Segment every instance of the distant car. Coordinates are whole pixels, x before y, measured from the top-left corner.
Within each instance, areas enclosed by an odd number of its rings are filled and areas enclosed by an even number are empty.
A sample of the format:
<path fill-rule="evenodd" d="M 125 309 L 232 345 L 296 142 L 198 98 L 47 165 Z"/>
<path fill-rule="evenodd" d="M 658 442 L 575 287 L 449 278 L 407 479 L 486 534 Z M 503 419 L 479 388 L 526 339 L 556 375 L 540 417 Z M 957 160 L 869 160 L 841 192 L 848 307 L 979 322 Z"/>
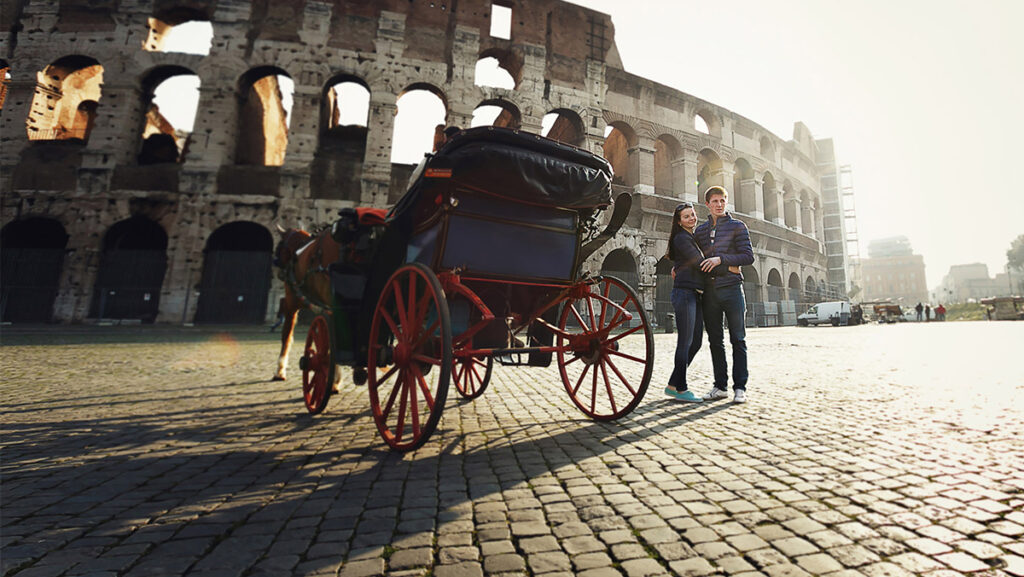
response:
<path fill-rule="evenodd" d="M 849 302 L 843 301 L 831 301 L 819 303 L 811 307 L 804 313 L 797 317 L 797 324 L 801 326 L 817 325 L 827 323 L 837 326 L 844 324 L 848 324 L 851 317 L 851 306 Z"/>

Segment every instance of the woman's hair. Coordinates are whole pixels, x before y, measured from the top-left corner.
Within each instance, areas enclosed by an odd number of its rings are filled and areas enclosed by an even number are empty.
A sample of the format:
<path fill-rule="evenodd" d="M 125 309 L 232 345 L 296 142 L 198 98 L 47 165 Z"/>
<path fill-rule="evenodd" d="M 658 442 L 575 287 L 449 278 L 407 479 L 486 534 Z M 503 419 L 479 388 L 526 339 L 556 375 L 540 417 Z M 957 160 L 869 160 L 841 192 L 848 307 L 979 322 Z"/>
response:
<path fill-rule="evenodd" d="M 682 232 L 683 228 L 679 222 L 681 212 L 687 208 L 694 209 L 693 203 L 685 202 L 678 205 L 674 210 L 673 214 L 667 253 L 668 258 L 673 261 L 675 260 L 676 252 L 674 242 L 675 237 L 678 233 Z"/>

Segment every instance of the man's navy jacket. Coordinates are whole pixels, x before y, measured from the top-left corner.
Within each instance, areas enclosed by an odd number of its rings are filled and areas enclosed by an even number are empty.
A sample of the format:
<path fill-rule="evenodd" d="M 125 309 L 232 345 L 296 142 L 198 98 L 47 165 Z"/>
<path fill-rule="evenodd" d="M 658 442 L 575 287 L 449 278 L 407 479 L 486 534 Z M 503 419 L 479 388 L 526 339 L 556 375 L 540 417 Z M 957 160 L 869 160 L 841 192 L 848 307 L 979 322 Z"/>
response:
<path fill-rule="evenodd" d="M 717 288 L 740 284 L 743 280 L 743 275 L 728 271 L 727 266 L 735 266 L 739 267 L 752 264 L 754 257 L 748 230 L 745 224 L 726 213 L 714 224 L 711 216 L 696 228 L 694 235 L 701 250 L 707 258 L 720 257 L 722 261 L 707 277 L 707 283 Z"/>

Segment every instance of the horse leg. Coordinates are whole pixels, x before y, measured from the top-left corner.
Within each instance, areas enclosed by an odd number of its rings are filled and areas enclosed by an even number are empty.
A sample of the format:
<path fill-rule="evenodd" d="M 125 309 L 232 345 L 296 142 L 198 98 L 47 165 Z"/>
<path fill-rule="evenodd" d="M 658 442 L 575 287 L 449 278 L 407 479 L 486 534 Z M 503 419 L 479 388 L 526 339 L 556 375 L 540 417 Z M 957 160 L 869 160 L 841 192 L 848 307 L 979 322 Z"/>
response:
<path fill-rule="evenodd" d="M 282 314 L 284 318 L 284 325 L 282 329 L 282 345 L 278 363 L 277 371 L 272 380 L 277 381 L 281 381 L 286 380 L 286 370 L 290 349 L 293 342 L 293 333 L 297 318 L 298 309 L 293 309 L 289 311 L 282 310 Z"/>

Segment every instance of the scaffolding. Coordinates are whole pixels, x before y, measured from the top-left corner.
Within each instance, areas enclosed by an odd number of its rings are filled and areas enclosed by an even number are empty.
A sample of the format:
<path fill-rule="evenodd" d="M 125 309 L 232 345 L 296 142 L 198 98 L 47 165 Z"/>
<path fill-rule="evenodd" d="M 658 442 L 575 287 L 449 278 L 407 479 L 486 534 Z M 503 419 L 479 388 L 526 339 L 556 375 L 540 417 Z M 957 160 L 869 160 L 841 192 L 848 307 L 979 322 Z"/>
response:
<path fill-rule="evenodd" d="M 845 242 L 845 248 L 848 269 L 847 273 L 848 289 L 852 290 L 855 285 L 863 290 L 863 284 L 861 276 L 861 267 L 854 191 L 852 175 L 852 167 L 848 165 L 840 165 L 839 172 L 840 192 L 842 211 L 842 219 Z"/>

